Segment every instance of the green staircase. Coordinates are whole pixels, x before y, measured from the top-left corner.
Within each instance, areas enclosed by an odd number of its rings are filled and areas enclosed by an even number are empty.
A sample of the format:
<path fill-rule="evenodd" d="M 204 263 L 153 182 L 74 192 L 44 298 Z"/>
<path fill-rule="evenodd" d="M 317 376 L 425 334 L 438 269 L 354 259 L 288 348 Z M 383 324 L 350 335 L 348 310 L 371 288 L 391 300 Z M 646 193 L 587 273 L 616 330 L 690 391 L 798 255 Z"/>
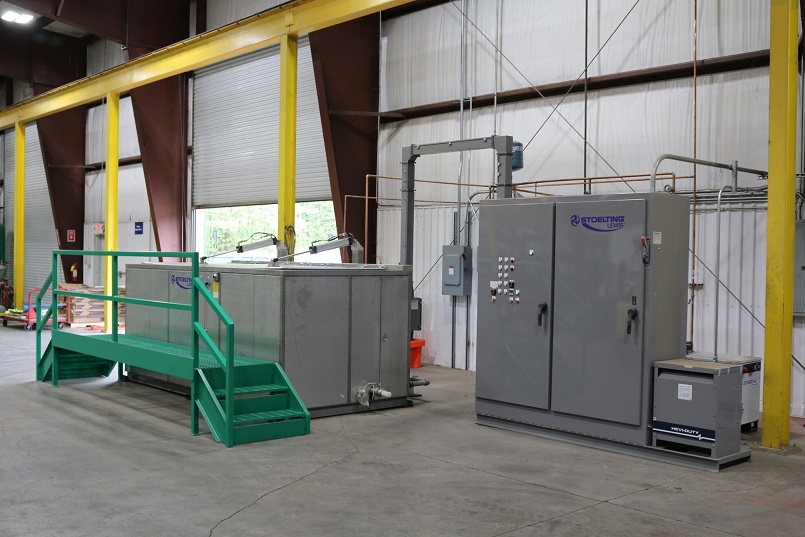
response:
<path fill-rule="evenodd" d="M 52 368 L 54 360 L 58 359 L 58 374 L 60 379 L 72 379 L 94 377 L 108 377 L 115 368 L 116 362 L 64 349 L 54 348 L 50 343 L 45 352 L 44 358 L 37 365 L 37 381 L 52 381 Z"/>
<path fill-rule="evenodd" d="M 203 417 L 214 439 L 230 447 L 241 444 L 308 434 L 310 430 L 310 415 L 280 365 L 275 362 L 234 355 L 234 323 L 212 296 L 198 276 L 198 253 L 161 253 L 166 257 L 191 258 L 193 286 L 190 305 L 117 296 L 117 257 L 149 257 L 146 252 L 53 251 L 53 271 L 37 297 L 37 380 L 52 382 L 54 388 L 60 379 L 66 379 L 107 376 L 118 366 L 118 380 L 122 380 L 124 364 L 171 375 L 191 381 L 191 435 L 197 435 L 199 414 Z M 100 255 L 112 257 L 113 295 L 92 295 L 79 292 L 52 289 L 53 301 L 59 296 L 84 297 L 112 301 L 112 333 L 97 335 L 82 335 L 59 330 L 57 326 L 52 326 L 51 341 L 41 353 L 41 331 L 51 313 L 50 309 L 41 317 L 41 302 L 56 273 L 59 255 Z M 191 313 L 192 346 L 188 346 L 117 333 L 117 303 L 125 303 L 187 311 Z M 220 319 L 226 333 L 224 350 L 219 349 L 198 320 L 199 304 L 202 297 Z"/>

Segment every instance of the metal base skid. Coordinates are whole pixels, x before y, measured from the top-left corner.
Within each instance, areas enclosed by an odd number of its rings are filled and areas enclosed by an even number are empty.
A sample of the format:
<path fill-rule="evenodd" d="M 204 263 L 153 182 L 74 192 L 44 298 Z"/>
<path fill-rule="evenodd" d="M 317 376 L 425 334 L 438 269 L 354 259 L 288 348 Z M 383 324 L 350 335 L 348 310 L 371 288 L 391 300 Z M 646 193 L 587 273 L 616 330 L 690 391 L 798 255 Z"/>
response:
<path fill-rule="evenodd" d="M 600 438 L 581 435 L 564 431 L 546 428 L 519 422 L 515 422 L 489 416 L 477 415 L 476 424 L 504 429 L 516 432 L 522 432 L 541 437 L 633 456 L 656 461 L 679 465 L 695 469 L 717 472 L 725 468 L 751 459 L 752 450 L 748 448 L 742 448 L 739 452 L 718 458 L 711 458 L 696 454 L 649 446 L 623 443 Z"/>

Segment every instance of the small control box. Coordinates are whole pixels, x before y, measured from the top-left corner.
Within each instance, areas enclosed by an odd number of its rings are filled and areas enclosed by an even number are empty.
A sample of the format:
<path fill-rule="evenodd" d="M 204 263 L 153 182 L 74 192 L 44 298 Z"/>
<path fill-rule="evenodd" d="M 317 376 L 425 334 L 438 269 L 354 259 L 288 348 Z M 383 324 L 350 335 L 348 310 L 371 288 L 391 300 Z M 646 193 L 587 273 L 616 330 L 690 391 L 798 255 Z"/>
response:
<path fill-rule="evenodd" d="M 472 282 L 472 252 L 471 247 L 459 245 L 443 245 L 442 270 L 442 295 L 459 296 L 467 296 L 471 294 Z"/>

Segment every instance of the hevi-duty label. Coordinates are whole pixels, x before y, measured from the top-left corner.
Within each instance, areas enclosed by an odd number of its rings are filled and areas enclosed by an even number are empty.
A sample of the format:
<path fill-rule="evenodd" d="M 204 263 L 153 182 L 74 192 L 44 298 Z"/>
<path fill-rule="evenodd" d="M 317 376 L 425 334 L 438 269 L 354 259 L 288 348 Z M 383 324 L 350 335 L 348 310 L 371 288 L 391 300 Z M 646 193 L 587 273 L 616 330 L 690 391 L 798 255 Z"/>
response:
<path fill-rule="evenodd" d="M 574 227 L 580 225 L 589 230 L 597 232 L 612 232 L 621 229 L 625 226 L 625 215 L 580 216 L 575 214 L 570 217 L 570 224 Z"/>

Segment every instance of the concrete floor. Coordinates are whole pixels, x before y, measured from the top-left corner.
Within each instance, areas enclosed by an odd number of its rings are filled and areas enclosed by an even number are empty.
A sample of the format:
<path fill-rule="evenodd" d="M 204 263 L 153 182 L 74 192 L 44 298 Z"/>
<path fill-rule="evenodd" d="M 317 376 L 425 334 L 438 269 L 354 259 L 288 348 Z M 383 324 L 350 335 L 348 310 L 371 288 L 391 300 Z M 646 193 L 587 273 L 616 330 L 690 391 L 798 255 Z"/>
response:
<path fill-rule="evenodd" d="M 343 536 L 477 536 L 692 535 L 793 536 L 805 533 L 805 454 L 781 455 L 756 452 L 751 462 L 713 474 L 475 425 L 473 412 L 474 374 L 428 366 L 419 372 L 433 382 L 413 408 L 313 420 L 311 435 L 226 449 L 208 435 L 190 437 L 187 399 L 138 385 L 101 380 L 64 382 L 59 389 L 34 381 L 34 334 L 12 326 L 0 329 L 0 536 L 17 536 Z"/>

